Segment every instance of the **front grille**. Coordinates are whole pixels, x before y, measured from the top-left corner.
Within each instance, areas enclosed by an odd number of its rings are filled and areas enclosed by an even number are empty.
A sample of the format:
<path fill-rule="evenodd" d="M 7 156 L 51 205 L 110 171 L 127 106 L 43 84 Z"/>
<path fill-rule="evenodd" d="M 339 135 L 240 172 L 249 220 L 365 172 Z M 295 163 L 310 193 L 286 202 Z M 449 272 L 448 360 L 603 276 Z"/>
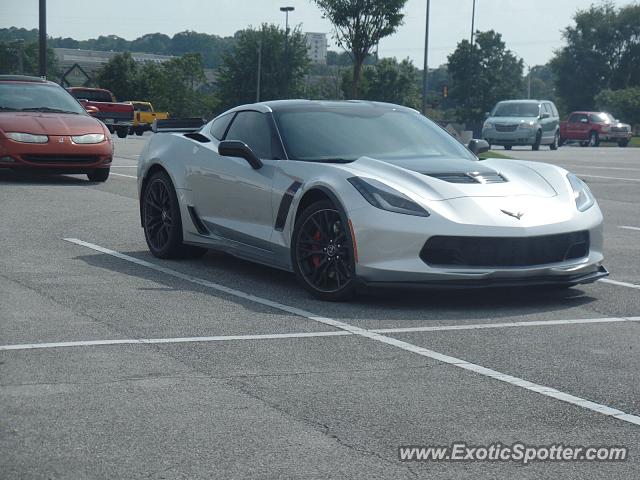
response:
<path fill-rule="evenodd" d="M 90 156 L 68 155 L 23 155 L 22 157 L 25 161 L 43 164 L 88 164 L 100 162 L 100 156 Z"/>
<path fill-rule="evenodd" d="M 614 132 L 628 132 L 627 127 L 611 127 L 611 131 Z"/>
<path fill-rule="evenodd" d="M 490 172 L 479 174 L 469 173 L 431 173 L 426 175 L 451 183 L 468 184 L 482 184 L 503 183 L 507 182 L 507 179 L 497 172 Z"/>
<path fill-rule="evenodd" d="M 589 252 L 589 231 L 584 231 L 570 233 L 530 237 L 474 237 L 436 236 L 429 239 L 420 253 L 420 257 L 425 263 L 434 266 L 479 267 L 519 267 L 549 264 L 586 257 Z"/>
<path fill-rule="evenodd" d="M 513 132 L 517 129 L 518 125 L 516 124 L 495 124 L 495 127 L 496 131 L 501 132 Z"/>

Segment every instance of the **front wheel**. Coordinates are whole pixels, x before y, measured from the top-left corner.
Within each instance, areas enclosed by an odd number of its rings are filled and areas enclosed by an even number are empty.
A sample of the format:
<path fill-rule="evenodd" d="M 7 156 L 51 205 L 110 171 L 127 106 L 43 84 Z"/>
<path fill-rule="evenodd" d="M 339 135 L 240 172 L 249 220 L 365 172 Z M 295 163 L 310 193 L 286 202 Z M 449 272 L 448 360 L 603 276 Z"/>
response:
<path fill-rule="evenodd" d="M 128 134 L 128 128 L 126 127 L 118 127 L 116 130 L 117 136 L 120 138 L 126 138 Z"/>
<path fill-rule="evenodd" d="M 623 139 L 618 141 L 618 146 L 621 147 L 627 147 L 629 140 L 627 139 Z"/>
<path fill-rule="evenodd" d="M 104 182 L 108 179 L 110 172 L 110 168 L 100 168 L 87 173 L 88 180 L 92 182 Z"/>
<path fill-rule="evenodd" d="M 538 131 L 536 135 L 535 141 L 533 145 L 532 146 L 532 150 L 534 151 L 538 151 L 540 147 L 541 143 L 542 136 L 542 132 L 540 131 Z"/>
<path fill-rule="evenodd" d="M 556 135 L 555 133 L 553 141 L 550 145 L 550 149 L 553 150 L 557 150 L 560 144 L 559 134 L 556 131 Z"/>
<path fill-rule="evenodd" d="M 327 200 L 321 200 L 311 205 L 304 211 L 296 223 L 293 234 L 291 252 L 293 265 L 296 276 L 303 286 L 315 296 L 323 300 L 334 301 L 348 300 L 355 292 L 356 282 L 353 244 L 349 228 L 341 211 L 331 202 Z"/>
<path fill-rule="evenodd" d="M 141 198 L 143 227 L 146 241 L 150 251 L 155 256 L 162 259 L 196 257 L 204 255 L 207 250 L 203 248 L 183 244 L 183 238 L 182 225 L 179 204 L 175 190 L 170 178 L 165 172 L 158 172 L 147 182 Z"/>
<path fill-rule="evenodd" d="M 511 150 L 512 148 L 512 146 L 510 145 L 504 145 L 504 149 L 507 150 Z"/>
<path fill-rule="evenodd" d="M 592 147 L 596 147 L 599 146 L 600 142 L 598 133 L 594 131 L 592 131 L 589 137 L 589 141 L 588 145 Z"/>

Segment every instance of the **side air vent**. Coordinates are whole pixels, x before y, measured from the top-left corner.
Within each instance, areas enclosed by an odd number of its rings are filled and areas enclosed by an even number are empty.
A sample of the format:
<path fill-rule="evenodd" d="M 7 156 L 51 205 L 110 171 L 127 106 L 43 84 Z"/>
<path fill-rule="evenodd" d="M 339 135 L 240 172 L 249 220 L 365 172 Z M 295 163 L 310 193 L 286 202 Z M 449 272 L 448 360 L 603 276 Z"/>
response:
<path fill-rule="evenodd" d="M 505 183 L 508 181 L 505 177 L 498 173 L 488 172 L 490 173 L 484 173 L 470 172 L 468 173 L 431 173 L 426 175 L 451 183 L 468 184 L 484 184 Z"/>

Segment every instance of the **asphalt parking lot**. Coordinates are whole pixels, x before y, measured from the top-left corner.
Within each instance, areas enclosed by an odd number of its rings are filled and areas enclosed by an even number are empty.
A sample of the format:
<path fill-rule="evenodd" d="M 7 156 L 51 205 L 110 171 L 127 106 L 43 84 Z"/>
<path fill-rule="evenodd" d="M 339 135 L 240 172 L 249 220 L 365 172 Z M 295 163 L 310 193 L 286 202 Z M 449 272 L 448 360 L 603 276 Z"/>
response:
<path fill-rule="evenodd" d="M 640 149 L 562 147 L 558 151 L 517 149 L 507 153 L 516 158 L 554 163 L 574 171 L 590 185 L 605 215 L 605 263 L 612 275 L 605 281 L 564 291 L 508 290 L 437 292 L 384 291 L 361 296 L 351 303 L 324 303 L 310 297 L 289 274 L 211 252 L 198 261 L 161 261 L 149 255 L 139 223 L 135 165 L 146 138 L 115 139 L 117 156 L 108 183 L 91 184 L 82 176 L 26 176 L 0 172 L 0 479 L 165 478 L 399 478 L 631 479 L 640 477 Z M 527 466 L 512 462 L 400 462 L 399 445 L 449 445 L 455 442 L 477 445 L 525 443 L 530 445 L 629 446 L 629 459 L 623 462 L 535 462 Z"/>

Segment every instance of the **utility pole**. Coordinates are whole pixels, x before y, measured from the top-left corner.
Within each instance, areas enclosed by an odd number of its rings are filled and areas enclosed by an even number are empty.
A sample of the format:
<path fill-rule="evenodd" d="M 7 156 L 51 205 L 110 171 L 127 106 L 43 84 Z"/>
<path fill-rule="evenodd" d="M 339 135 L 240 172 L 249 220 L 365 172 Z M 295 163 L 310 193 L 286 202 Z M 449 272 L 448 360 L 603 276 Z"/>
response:
<path fill-rule="evenodd" d="M 531 99 L 531 82 L 532 72 L 532 68 L 530 65 L 528 68 L 528 82 L 527 95 L 527 99 Z"/>
<path fill-rule="evenodd" d="M 257 53 L 258 55 L 257 79 L 256 102 L 256 103 L 260 102 L 261 86 L 262 54 L 262 38 L 259 38 Z"/>
<path fill-rule="evenodd" d="M 39 75 L 45 79 L 47 75 L 47 44 L 46 21 L 46 0 L 39 0 Z"/>
<path fill-rule="evenodd" d="M 424 59 L 423 82 L 422 113 L 426 115 L 427 109 L 428 76 L 428 49 L 429 41 L 430 9 L 430 0 L 427 0 L 426 5 L 426 25 L 425 36 Z"/>
<path fill-rule="evenodd" d="M 295 11 L 295 7 L 288 6 L 286 7 L 280 7 L 280 11 L 285 12 L 286 17 L 285 40 L 284 51 L 285 59 L 285 91 L 287 98 L 289 95 L 289 68 L 288 45 L 289 24 L 288 22 L 289 12 Z"/>
<path fill-rule="evenodd" d="M 475 21 L 476 1 L 477 0 L 473 0 L 472 13 L 471 31 L 470 42 L 471 46 L 473 46 L 474 40 Z"/>

